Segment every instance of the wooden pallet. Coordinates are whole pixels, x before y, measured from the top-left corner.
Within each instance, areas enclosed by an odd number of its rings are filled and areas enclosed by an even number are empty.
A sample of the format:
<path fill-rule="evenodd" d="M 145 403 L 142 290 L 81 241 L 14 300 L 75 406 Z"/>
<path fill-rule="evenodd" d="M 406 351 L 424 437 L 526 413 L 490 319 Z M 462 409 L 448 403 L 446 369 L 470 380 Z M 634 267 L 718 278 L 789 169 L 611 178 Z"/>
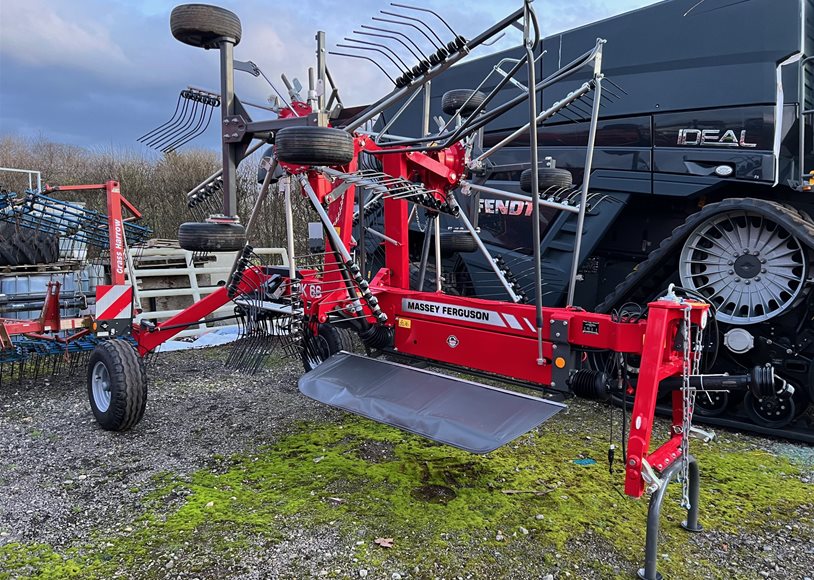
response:
<path fill-rule="evenodd" d="M 0 275 L 24 275 L 42 273 L 63 273 L 67 271 L 73 271 L 81 269 L 84 265 L 81 261 L 62 261 L 57 263 L 47 264 L 21 265 L 13 266 L 0 266 Z"/>

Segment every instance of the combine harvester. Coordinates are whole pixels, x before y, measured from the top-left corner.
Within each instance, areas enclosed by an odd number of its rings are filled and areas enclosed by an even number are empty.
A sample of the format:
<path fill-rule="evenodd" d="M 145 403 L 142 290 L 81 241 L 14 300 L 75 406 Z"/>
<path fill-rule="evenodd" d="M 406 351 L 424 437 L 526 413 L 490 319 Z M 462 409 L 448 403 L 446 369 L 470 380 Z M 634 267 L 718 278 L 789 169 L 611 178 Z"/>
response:
<path fill-rule="evenodd" d="M 671 282 L 712 303 L 718 325 L 707 333 L 711 346 L 705 362 L 712 373 L 734 373 L 769 364 L 775 367 L 777 392 L 764 398 L 723 391 L 699 398 L 696 410 L 699 422 L 814 443 L 814 297 L 811 266 L 814 259 L 814 171 L 814 2 L 810 0 L 671 0 L 545 38 L 541 42 L 540 75 L 549 77 L 597 37 L 608 39 L 603 70 L 616 85 L 606 84 L 589 176 L 583 161 L 591 122 L 589 107 L 570 107 L 547 119 L 538 127 L 538 146 L 577 182 L 591 178 L 584 225 L 577 216 L 545 207 L 541 213 L 540 256 L 542 260 L 544 305 L 559 306 L 576 302 L 597 312 L 637 314 Z M 529 196 L 528 143 L 526 137 L 490 154 L 476 154 L 487 188 L 458 199 L 492 255 L 500 256 L 530 298 L 536 290 L 530 201 L 495 194 L 494 189 Z M 482 253 L 455 232 L 457 220 L 443 219 L 441 229 L 459 238 L 444 257 L 445 285 L 463 295 L 505 300 L 510 298 Z M 468 62 L 434 81 L 431 117 L 449 109 L 443 96 L 467 86 L 487 93 L 519 54 L 516 48 Z M 483 126 L 483 146 L 494 146 L 528 121 L 525 109 L 518 107 Z M 400 114 L 386 112 L 390 133 L 419 137 L 423 113 L 421 103 L 413 102 Z M 579 86 L 583 79 L 564 78 L 541 90 L 544 108 Z M 594 356 L 594 368 L 614 374 L 621 370 L 635 386 L 640 365 L 632 358 L 622 370 L 611 358 Z M 580 227 L 579 284 L 571 285 L 575 231 Z M 524 89 L 508 82 L 496 97 L 500 103 L 520 95 Z M 412 223 L 413 257 L 419 260 L 421 233 Z M 659 401 L 659 411 L 669 415 L 669 401 Z M 782 396 L 787 383 L 795 389 L 792 398 Z M 564 173 L 560 183 L 567 187 L 572 178 Z M 552 193 L 556 198 L 568 197 L 569 190 Z M 379 265 L 383 259 L 379 251 L 371 258 Z M 474 82 L 492 73 L 482 86 Z"/>
<path fill-rule="evenodd" d="M 629 392 L 624 379 L 589 367 L 591 357 L 606 356 L 623 367 L 635 360 L 640 370 L 632 397 L 631 427 L 624 459 L 625 493 L 636 498 L 652 492 L 643 578 L 655 579 L 660 508 L 669 482 L 678 476 L 683 483 L 682 504 L 688 511 L 685 529 L 698 532 L 698 467 L 688 448 L 691 436 L 711 437 L 692 426 L 696 399 L 721 391 L 788 398 L 794 391 L 786 382 L 779 389 L 771 366 L 758 366 L 733 375 L 703 374 L 714 310 L 707 301 L 666 286 L 659 297 L 634 313 L 601 314 L 586 311 L 573 304 L 601 106 L 612 82 L 603 75 L 604 40 L 586 42 L 583 51 L 545 75 L 540 75 L 540 30 L 530 1 L 474 39 L 463 38 L 433 11 L 397 3 L 397 12 L 385 11 L 387 26 L 363 27 L 402 45 L 417 61 L 410 68 L 390 45 L 370 40 L 338 45 L 334 54 L 374 61 L 390 78 L 395 88 L 371 106 L 345 108 L 327 65 L 328 48 L 324 33 L 317 33 L 317 64 L 311 72 L 307 99 L 299 99 L 299 88 L 288 83 L 290 103 L 281 94 L 275 119 L 253 121 L 234 91 L 234 70 L 261 74 L 254 64 L 234 60 L 233 49 L 242 37 L 238 16 L 218 7 L 197 4 L 177 6 L 171 16 L 171 32 L 181 43 L 220 51 L 223 169 L 188 195 L 191 207 L 222 192 L 223 204 L 203 221 L 182 224 L 178 240 L 190 251 L 236 250 L 235 268 L 226 287 L 161 325 L 133 328 L 137 351 L 144 355 L 168 337 L 232 300 L 242 318 L 247 338 L 236 343 L 229 361 L 248 370 L 257 369 L 277 345 L 302 358 L 306 371 L 298 385 L 308 397 L 476 453 L 487 453 L 536 427 L 565 407 L 551 397 L 537 398 L 414 367 L 417 361 L 516 382 L 562 398 L 571 393 L 597 398 Z M 499 259 L 490 253 L 458 198 L 486 191 L 531 205 L 532 225 L 529 244 L 534 250 L 534 305 L 523 304 L 523 292 Z M 517 25 L 523 32 L 523 45 L 482 95 L 470 90 L 448 92 L 441 97 L 450 118 L 437 120 L 438 130 L 431 130 L 432 88 L 439 76 L 457 74 L 450 67 Z M 441 276 L 442 235 L 439 215 L 456 223 L 455 242 L 473 244 L 510 299 L 501 302 L 445 293 Z M 568 298 L 564 307 L 543 306 L 540 230 L 541 211 L 559 212 L 576 218 Z M 567 171 L 539 163 L 536 127 L 568 111 L 584 111 L 587 117 L 583 184 L 573 188 Z M 263 266 L 248 241 L 273 181 L 285 201 L 289 267 Z M 484 186 L 484 159 L 525 141 L 528 195 Z M 264 144 L 273 144 L 255 207 L 244 226 L 237 215 L 236 168 L 243 158 Z M 324 235 L 324 252 L 294 256 L 293 196 L 301 193 L 318 217 Z M 393 135 L 384 112 L 421 102 L 420 136 Z M 482 130 L 513 110 L 525 110 L 527 121 L 488 147 Z M 649 451 L 658 398 L 670 402 L 673 426 L 666 442 Z M 411 269 L 409 224 L 421 213 L 425 224 L 419 260 Z M 370 238 L 383 245 L 383 264 L 368 279 L 364 250 Z M 570 88 L 541 106 L 539 94 L 568 81 Z M 382 206 L 383 229 L 371 228 L 363 217 Z M 351 354 L 353 333 L 358 336 L 370 356 Z M 371 58 L 372 54 L 386 56 L 399 72 Z M 517 90 L 510 99 L 501 91 L 510 84 Z M 427 279 L 435 279 L 432 291 L 422 290 Z M 428 22 L 445 27 L 440 34 Z M 391 362 L 395 356 L 412 364 Z"/>

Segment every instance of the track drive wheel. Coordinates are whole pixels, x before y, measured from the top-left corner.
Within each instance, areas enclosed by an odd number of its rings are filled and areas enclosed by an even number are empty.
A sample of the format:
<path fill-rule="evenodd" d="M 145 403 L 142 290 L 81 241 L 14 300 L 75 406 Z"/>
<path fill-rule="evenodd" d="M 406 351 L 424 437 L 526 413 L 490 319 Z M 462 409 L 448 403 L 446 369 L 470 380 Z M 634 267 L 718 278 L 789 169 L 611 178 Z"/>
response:
<path fill-rule="evenodd" d="M 687 238 L 681 251 L 679 270 L 682 286 L 700 293 L 716 306 L 718 322 L 736 325 L 747 325 L 763 322 L 786 312 L 797 304 L 806 286 L 809 262 L 806 249 L 798 238 L 777 222 L 763 214 L 746 210 L 734 209 L 713 215 L 695 228 Z"/>
<path fill-rule="evenodd" d="M 147 395 L 147 381 L 143 362 L 134 349 L 126 340 L 112 339 L 99 343 L 91 354 L 88 367 L 88 380 L 87 385 L 91 408 L 98 423 L 103 429 L 111 431 L 123 431 L 131 429 L 142 419 L 146 407 Z"/>
<path fill-rule="evenodd" d="M 352 336 L 349 330 L 325 323 L 316 325 L 316 333 L 310 324 L 306 328 L 303 343 L 302 357 L 304 369 L 308 372 L 314 369 L 334 354 L 342 350 L 351 351 L 353 347 Z"/>
<path fill-rule="evenodd" d="M 225 252 L 242 250 L 247 241 L 245 228 L 242 224 L 232 223 L 210 222 L 186 222 L 179 226 L 178 236 L 179 244 L 185 250 L 196 252 Z"/>
<path fill-rule="evenodd" d="M 275 149 L 279 160 L 286 163 L 300 165 L 325 165 L 330 166 L 345 165 L 351 162 L 354 157 L 354 141 L 352 135 L 344 130 L 325 127 L 287 127 L 280 130 L 275 139 Z"/>
<path fill-rule="evenodd" d="M 207 49 L 218 48 L 218 44 L 221 39 L 230 39 L 235 45 L 239 44 L 242 34 L 242 28 L 239 18 L 231 11 L 215 6 L 203 4 L 184 4 L 174 8 L 170 17 L 170 26 L 173 36 L 181 42 L 196 47 Z"/>

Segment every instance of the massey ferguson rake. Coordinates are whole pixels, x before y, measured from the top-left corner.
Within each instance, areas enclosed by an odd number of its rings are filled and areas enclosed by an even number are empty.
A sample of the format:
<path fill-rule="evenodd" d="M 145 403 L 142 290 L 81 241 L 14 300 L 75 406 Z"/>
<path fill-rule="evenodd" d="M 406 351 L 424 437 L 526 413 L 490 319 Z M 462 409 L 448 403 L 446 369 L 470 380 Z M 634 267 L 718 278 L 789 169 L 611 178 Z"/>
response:
<path fill-rule="evenodd" d="M 224 168 L 187 195 L 191 207 L 211 208 L 218 193 L 223 204 L 201 221 L 182 224 L 178 238 L 188 251 L 235 250 L 236 260 L 228 284 L 176 316 L 156 326 L 144 323 L 132 330 L 138 353 L 144 356 L 162 342 L 232 301 L 247 335 L 231 353 L 230 364 L 248 370 L 257 370 L 279 341 L 287 353 L 300 356 L 307 371 L 298 388 L 309 397 L 474 453 L 487 453 L 544 422 L 564 407 L 550 398 L 532 397 L 392 362 L 389 358 L 426 362 L 520 382 L 561 398 L 571 393 L 600 399 L 629 388 L 622 379 L 591 369 L 586 361 L 599 353 L 641 359 L 624 462 L 625 493 L 636 498 L 652 492 L 647 528 L 646 563 L 639 576 L 655 580 L 659 511 L 669 482 L 677 477 L 682 481 L 682 505 L 689 512 L 684 528 L 698 532 L 698 467 L 689 450 L 690 436 L 710 437 L 692 426 L 695 398 L 722 389 L 764 393 L 774 390 L 773 369 L 760 367 L 742 376 L 703 376 L 704 332 L 712 313 L 710 306 L 671 290 L 638 313 L 594 314 L 573 305 L 584 216 L 591 199 L 589 183 L 598 116 L 607 87 L 602 70 L 603 40 L 546 78 L 538 80 L 539 26 L 530 0 L 522 7 L 472 40 L 465 39 L 432 11 L 399 3 L 349 38 L 341 54 L 375 62 L 393 82 L 395 89 L 369 107 L 344 108 L 328 68 L 325 34 L 317 33 L 317 64 L 311 71 L 306 100 L 284 79 L 291 97 L 275 119 L 253 121 L 234 91 L 234 69 L 245 70 L 247 64 L 233 61 L 233 49 L 242 36 L 240 22 L 235 14 L 215 6 L 183 5 L 172 10 L 171 29 L 177 40 L 193 46 L 218 49 L 221 57 L 221 116 Z M 504 261 L 489 254 L 471 217 L 460 210 L 456 196 L 485 193 L 532 205 L 536 303 L 527 305 Z M 541 206 L 578 215 L 568 307 L 543 308 L 539 247 Z M 133 350 L 114 339 L 107 351 L 91 360 L 88 391 L 103 393 L 122 416 L 119 428 L 131 426 L 143 410 L 141 366 L 132 361 Z M 483 254 L 511 301 L 490 301 L 445 293 L 440 264 L 442 249 L 441 214 L 458 221 L 447 241 Z M 445 93 L 440 103 L 446 118 L 432 116 L 431 81 L 482 45 L 488 45 L 514 26 L 524 31 L 521 57 L 504 63 L 476 88 Z M 536 127 L 553 116 L 590 120 L 583 182 L 575 187 L 568 172 L 557 168 L 552 158 L 539 163 Z M 261 264 L 247 241 L 273 181 L 285 204 L 289 266 L 280 268 Z M 485 186 L 491 156 L 521 138 L 529 140 L 529 165 L 524 177 L 526 195 Z M 244 226 L 237 217 L 236 164 L 264 144 L 273 144 L 255 207 Z M 292 197 L 302 193 L 323 226 L 325 251 L 296 257 Z M 485 149 L 481 131 L 486 124 L 520 105 L 528 109 L 528 124 Z M 672 400 L 673 415 L 669 439 L 650 452 L 655 406 L 660 395 Z M 410 138 L 389 132 L 394 120 L 409 106 L 423 107 L 422 137 Z M 417 263 L 411 263 L 409 224 L 424 213 L 423 241 Z M 368 277 L 364 263 L 370 244 L 383 248 L 384 264 Z M 381 204 L 384 222 L 380 229 L 368 222 L 369 209 Z M 354 333 L 371 357 L 351 355 Z M 572 89 L 554 102 L 548 97 L 554 84 Z M 434 278 L 434 291 L 424 291 L 424 279 Z M 364 40 L 380 36 L 400 46 Z M 371 54 L 386 55 L 389 64 L 381 65 Z M 432 29 L 426 22 L 438 22 L 445 30 Z"/>

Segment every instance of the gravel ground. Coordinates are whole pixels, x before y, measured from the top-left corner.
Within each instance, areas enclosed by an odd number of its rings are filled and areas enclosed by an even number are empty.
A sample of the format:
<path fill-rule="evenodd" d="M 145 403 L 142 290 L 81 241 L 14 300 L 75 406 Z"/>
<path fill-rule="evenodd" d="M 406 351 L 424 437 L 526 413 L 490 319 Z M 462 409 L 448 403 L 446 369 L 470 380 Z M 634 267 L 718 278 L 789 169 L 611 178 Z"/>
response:
<path fill-rule="evenodd" d="M 343 414 L 301 396 L 295 387 L 300 365 L 292 363 L 281 364 L 252 377 L 231 374 L 222 368 L 225 348 L 157 355 L 148 366 L 151 379 L 148 410 L 142 423 L 130 433 L 108 433 L 95 426 L 84 392 L 84 377 L 62 377 L 0 387 L 0 547 L 12 542 L 49 544 L 56 552 L 72 546 L 86 546 L 107 535 L 121 534 L 122 522 L 132 522 L 145 511 L 156 477 L 169 472 L 181 477 L 213 466 L 213 457 L 249 454 L 297 430 L 297 422 L 336 422 Z M 369 531 L 359 522 L 358 537 L 344 535 L 331 525 L 306 526 L 294 520 L 281 524 L 282 536 L 272 541 L 260 538 L 241 553 L 238 562 L 195 575 L 185 569 L 190 554 L 150 563 L 130 577 L 180 578 L 223 577 L 250 579 L 286 577 L 455 578 L 456 572 L 430 562 L 426 568 L 406 568 L 395 558 L 385 558 L 373 566 L 359 560 L 357 548 Z M 801 510 L 800 521 L 730 535 L 713 530 L 691 538 L 710 562 L 720 566 L 722 579 L 736 572 L 742 577 L 809 580 L 814 574 L 814 544 L 799 540 L 814 532 L 811 505 Z M 450 538 L 451 549 L 466 550 L 471 561 L 485 561 L 463 577 L 489 577 L 489 563 L 498 560 L 516 570 L 516 578 L 599 578 L 603 576 L 574 564 L 562 567 L 541 563 L 536 535 L 523 532 L 498 549 L 475 538 Z M 806 466 L 800 478 L 811 485 L 814 505 L 814 449 L 807 446 L 724 433 L 724 437 L 789 457 Z M 569 541 L 567 548 L 606 564 L 616 574 L 630 574 L 630 564 L 601 538 L 589 533 Z M 606 429 L 607 409 L 591 402 L 571 401 L 569 410 L 559 416 L 576 434 Z M 361 456 L 372 462 L 387 459 L 392 450 L 375 443 L 360 447 Z M 687 562 L 687 578 L 694 577 L 692 562 Z"/>

